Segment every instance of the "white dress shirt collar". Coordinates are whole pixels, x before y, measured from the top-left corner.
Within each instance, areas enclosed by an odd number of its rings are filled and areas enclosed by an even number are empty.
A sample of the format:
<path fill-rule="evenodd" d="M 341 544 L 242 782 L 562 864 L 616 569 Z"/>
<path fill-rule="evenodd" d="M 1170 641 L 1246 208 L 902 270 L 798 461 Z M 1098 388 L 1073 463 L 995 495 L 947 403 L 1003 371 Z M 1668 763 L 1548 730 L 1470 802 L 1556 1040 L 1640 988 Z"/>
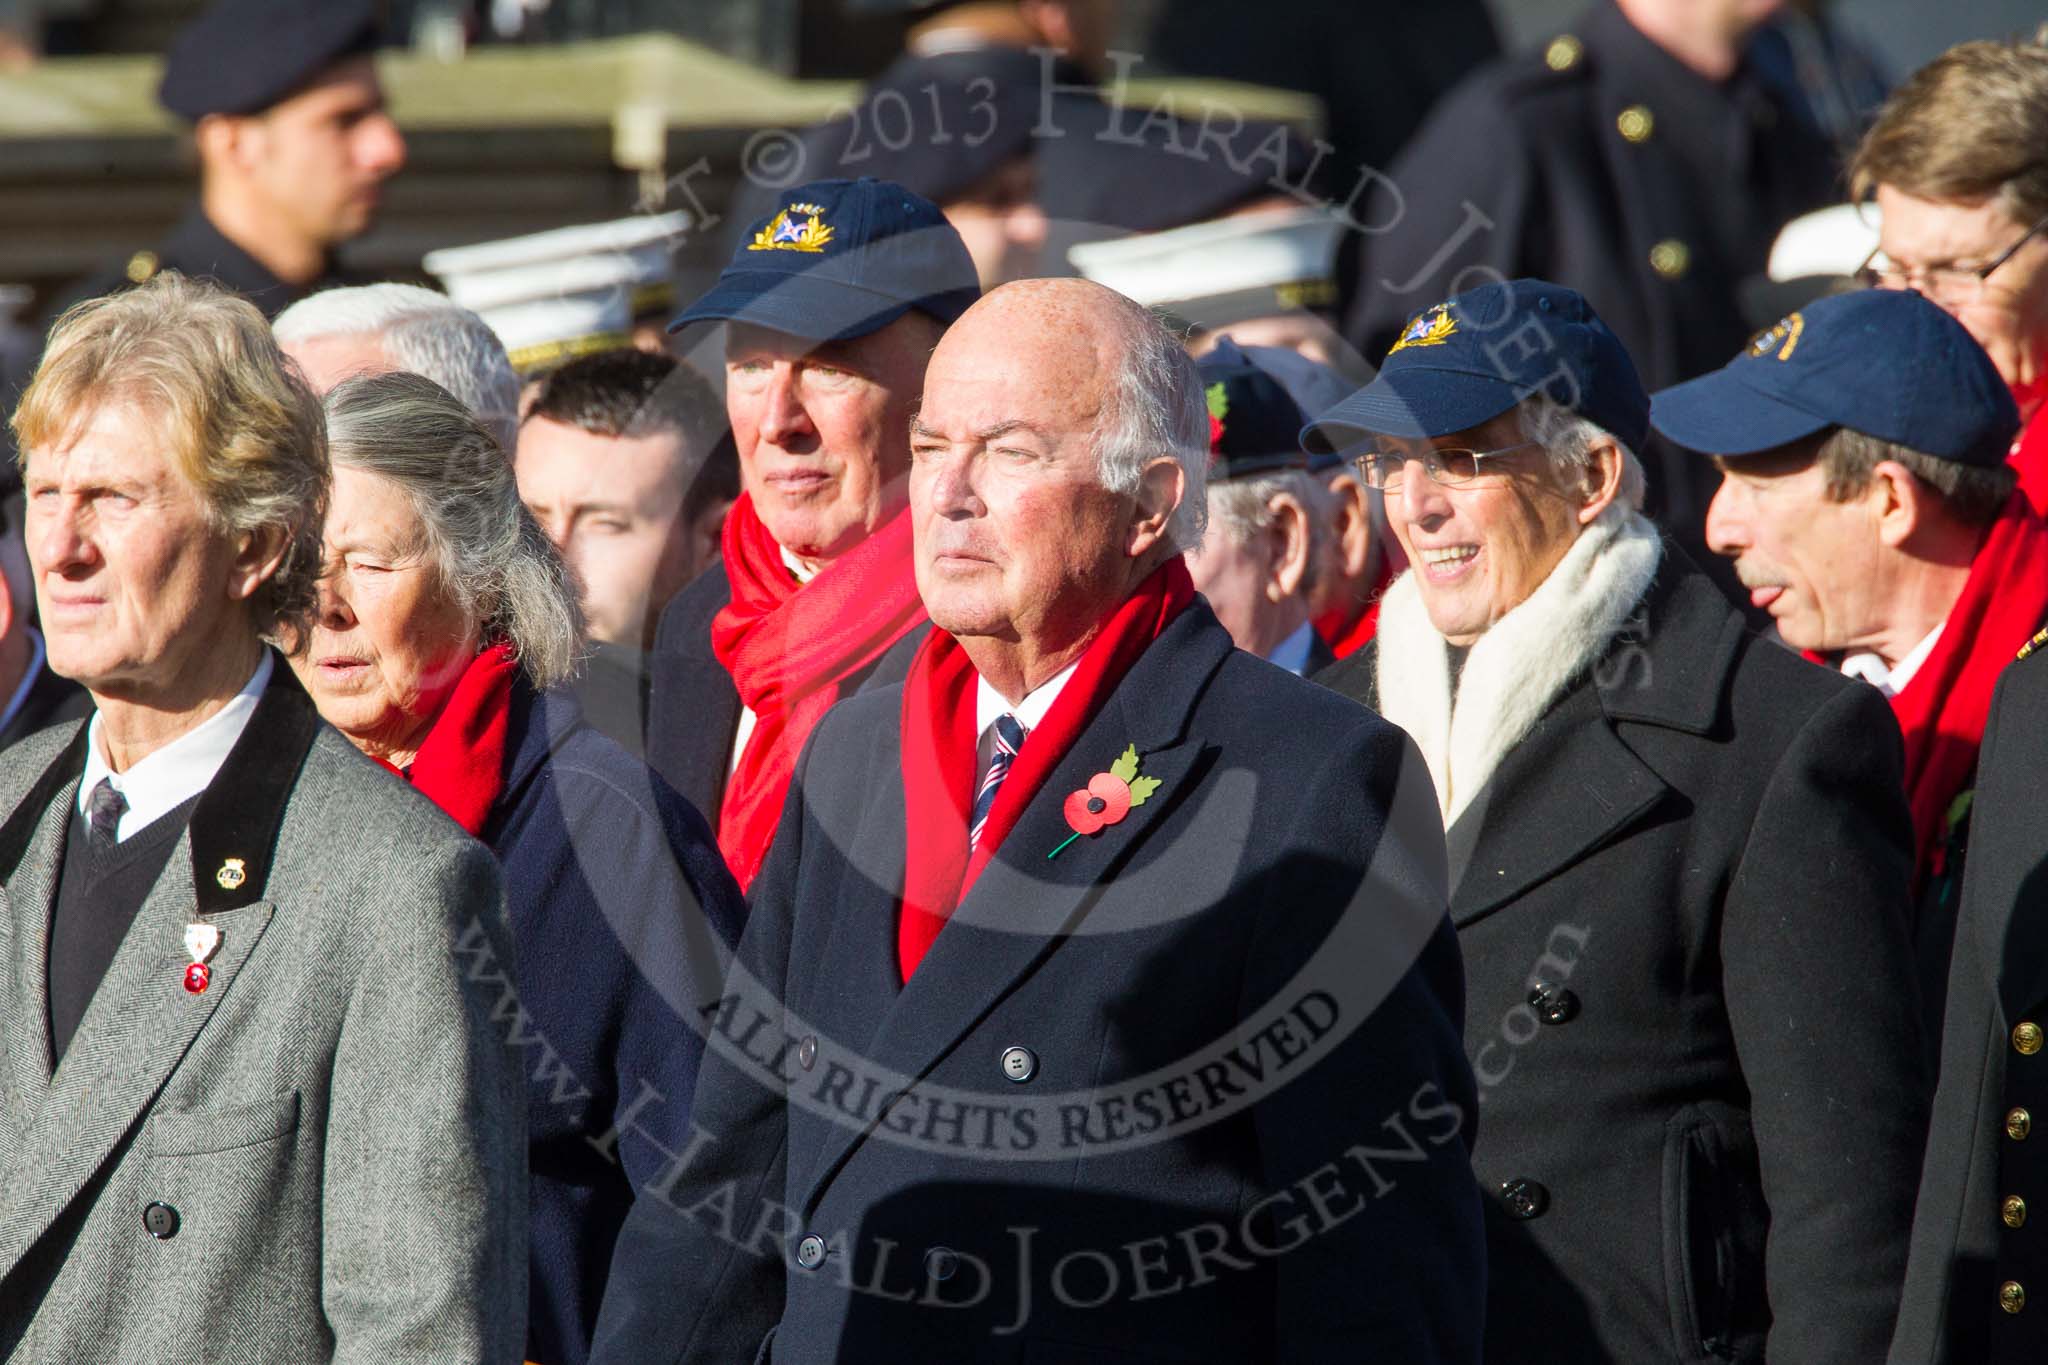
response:
<path fill-rule="evenodd" d="M 1875 651 L 1862 651 L 1850 654 L 1842 659 L 1840 669 L 1844 674 L 1861 679 L 1875 686 L 1888 697 L 1895 696 L 1905 689 L 1930 656 L 1945 627 L 1944 621 L 1920 641 L 1910 653 L 1889 669 Z"/>
<path fill-rule="evenodd" d="M 90 794 L 102 779 L 109 779 L 128 802 L 117 827 L 116 841 L 124 840 L 207 789 L 246 726 L 273 674 L 273 652 L 265 647 L 256 670 L 238 694 L 199 726 L 146 756 L 123 773 L 115 774 L 105 756 L 101 732 L 102 718 L 96 709 L 89 723 L 88 748 L 76 802 L 80 815 L 86 815 Z"/>
<path fill-rule="evenodd" d="M 808 567 L 786 547 L 781 546 L 778 541 L 778 550 L 782 561 L 800 585 L 805 585 L 815 577 L 818 570 Z"/>
<path fill-rule="evenodd" d="M 33 628 L 27 628 L 25 633 L 32 647 L 31 659 L 4 710 L 0 712 L 0 731 L 4 731 L 18 715 L 46 662 L 46 648 L 40 632 Z"/>
<path fill-rule="evenodd" d="M 993 727 L 997 719 L 1004 714 L 1011 714 L 1028 734 L 1041 724 L 1078 666 L 1079 659 L 1033 690 L 1013 706 L 984 679 L 977 675 L 976 694 L 977 754 L 976 786 L 993 753 Z"/>

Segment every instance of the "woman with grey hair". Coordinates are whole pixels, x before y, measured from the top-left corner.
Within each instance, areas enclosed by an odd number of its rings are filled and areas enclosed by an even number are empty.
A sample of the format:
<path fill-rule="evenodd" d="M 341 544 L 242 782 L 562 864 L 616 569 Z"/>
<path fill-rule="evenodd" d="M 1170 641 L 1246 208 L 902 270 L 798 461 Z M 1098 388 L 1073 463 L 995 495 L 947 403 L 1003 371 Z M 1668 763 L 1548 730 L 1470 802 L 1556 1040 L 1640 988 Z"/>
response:
<path fill-rule="evenodd" d="M 585 1360 L 616 1233 L 635 1195 L 688 1142 L 685 1122 L 702 1048 L 691 1021 L 712 998 L 745 911 L 702 817 L 667 785 L 588 724 L 561 684 L 575 672 L 582 641 L 575 589 L 555 549 L 519 499 L 510 463 L 487 429 L 455 398 L 422 376 L 391 373 L 345 381 L 326 398 L 333 477 L 317 613 L 293 663 L 323 715 L 364 752 L 412 783 L 496 853 L 503 867 L 518 964 L 471 963 L 472 980 L 495 971 L 505 997 L 496 1013 L 526 1057 L 529 1086 L 531 1252 L 526 1359 L 555 1364 Z"/>

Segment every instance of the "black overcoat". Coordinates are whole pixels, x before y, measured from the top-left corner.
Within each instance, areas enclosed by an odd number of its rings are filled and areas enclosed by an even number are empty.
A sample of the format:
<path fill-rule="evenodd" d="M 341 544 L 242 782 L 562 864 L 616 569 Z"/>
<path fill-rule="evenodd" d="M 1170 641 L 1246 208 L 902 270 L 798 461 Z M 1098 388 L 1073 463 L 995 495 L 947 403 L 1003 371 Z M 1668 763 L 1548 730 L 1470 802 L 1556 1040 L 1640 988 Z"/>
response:
<path fill-rule="evenodd" d="M 1453 910 L 1468 973 L 1466 1036 L 1483 1103 L 1474 1167 L 1489 1196 L 1488 1358 L 1518 1365 L 1719 1361 L 1868 1362 L 1882 1357 L 1897 1304 L 1929 1091 L 1906 925 L 1911 846 L 1898 729 L 1881 694 L 1754 637 L 1706 581 L 1670 549 L 1658 579 L 1608 652 L 1554 703 L 1449 832 Z M 1374 651 L 1368 649 L 1318 679 L 1373 705 Z"/>
<path fill-rule="evenodd" d="M 1949 975 L 1938 1085 L 1915 1218 L 1906 1286 L 1891 1357 L 1895 1365 L 2030 1365 L 2048 1359 L 2048 1196 L 2048 1057 L 2039 1030 L 2048 1029 L 2048 809 L 2042 802 L 2043 774 L 2048 772 L 2048 663 L 2032 654 L 2003 671 L 1979 755 L 1968 859 Z"/>
<path fill-rule="evenodd" d="M 807 1362 L 1476 1362 L 1484 1287 L 1479 1198 L 1466 1156 L 1473 1091 L 1457 1030 L 1462 1004 L 1455 936 L 1444 913 L 1440 824 L 1413 745 L 1367 711 L 1234 648 L 1206 605 L 1195 603 L 1143 654 L 1040 789 L 905 986 L 897 966 L 897 903 L 905 845 L 899 687 L 839 703 L 814 732 L 753 906 L 697 1091 L 698 1146 L 663 1206 L 642 1199 L 621 1235 L 594 1353 L 597 1361 L 750 1361 Z M 1121 822 L 1047 857 L 1071 833 L 1061 807 L 1129 745 L 1160 788 Z"/>

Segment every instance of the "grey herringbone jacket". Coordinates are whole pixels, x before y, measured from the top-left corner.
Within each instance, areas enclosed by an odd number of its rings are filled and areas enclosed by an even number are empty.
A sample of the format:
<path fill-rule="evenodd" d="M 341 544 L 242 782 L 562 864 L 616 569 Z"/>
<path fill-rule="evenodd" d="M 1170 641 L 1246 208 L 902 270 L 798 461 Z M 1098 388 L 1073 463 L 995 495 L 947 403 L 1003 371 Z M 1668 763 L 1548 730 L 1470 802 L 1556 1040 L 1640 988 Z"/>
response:
<path fill-rule="evenodd" d="M 82 724 L 41 733 L 0 756 L 0 1019 L 0 1360 L 69 1365 L 127 1362 L 518 1361 L 526 1300 L 525 1093 L 469 968 L 508 958 L 497 864 L 416 792 L 371 765 L 320 719 L 282 665 L 123 941 L 53 1076 L 47 1010 L 47 937 L 54 891 L 85 750 Z M 183 988 L 185 926 L 197 917 L 221 930 L 204 992 Z"/>

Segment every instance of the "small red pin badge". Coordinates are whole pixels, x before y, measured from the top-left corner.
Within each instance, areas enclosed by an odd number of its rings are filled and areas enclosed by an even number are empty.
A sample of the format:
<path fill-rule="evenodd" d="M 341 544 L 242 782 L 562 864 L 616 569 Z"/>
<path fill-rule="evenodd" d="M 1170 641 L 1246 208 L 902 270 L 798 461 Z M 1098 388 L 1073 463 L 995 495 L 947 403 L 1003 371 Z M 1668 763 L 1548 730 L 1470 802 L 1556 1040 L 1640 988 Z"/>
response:
<path fill-rule="evenodd" d="M 185 926 L 184 945 L 192 961 L 184 971 L 184 987 L 190 994 L 204 993 L 210 983 L 210 967 L 207 961 L 217 949 L 221 938 L 221 931 L 212 924 L 196 921 Z"/>

